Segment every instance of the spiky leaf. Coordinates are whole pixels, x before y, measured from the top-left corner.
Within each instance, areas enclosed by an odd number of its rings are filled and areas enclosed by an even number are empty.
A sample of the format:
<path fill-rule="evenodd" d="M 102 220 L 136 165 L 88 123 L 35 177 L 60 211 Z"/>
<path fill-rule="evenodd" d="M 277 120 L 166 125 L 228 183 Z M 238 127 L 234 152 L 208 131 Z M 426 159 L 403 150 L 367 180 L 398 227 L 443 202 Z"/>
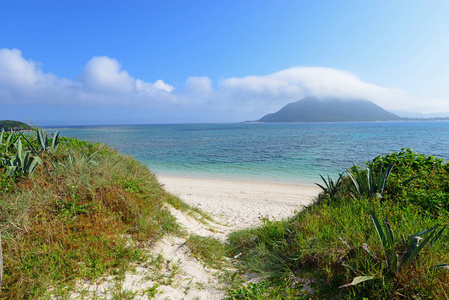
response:
<path fill-rule="evenodd" d="M 385 249 L 387 246 L 387 240 L 384 233 L 382 228 L 377 218 L 373 212 L 373 211 L 370 210 L 370 213 L 374 224 L 379 237 L 381 242 L 382 247 Z"/>
<path fill-rule="evenodd" d="M 445 269 L 449 269 L 449 264 L 441 264 L 434 266 L 429 269 L 439 269 L 441 268 Z"/>
<path fill-rule="evenodd" d="M 338 287 L 341 288 L 345 288 L 343 287 L 353 286 L 364 282 L 367 281 L 371 280 L 375 278 L 375 276 L 357 276 L 359 277 L 355 277 L 351 283 Z"/>

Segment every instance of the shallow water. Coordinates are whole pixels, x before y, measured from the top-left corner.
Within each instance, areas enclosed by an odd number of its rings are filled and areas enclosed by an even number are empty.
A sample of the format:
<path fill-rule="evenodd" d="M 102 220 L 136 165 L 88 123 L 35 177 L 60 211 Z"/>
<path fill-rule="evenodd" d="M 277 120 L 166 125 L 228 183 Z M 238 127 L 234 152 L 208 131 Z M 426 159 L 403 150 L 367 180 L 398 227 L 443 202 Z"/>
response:
<path fill-rule="evenodd" d="M 320 182 L 319 174 L 335 176 L 353 164 L 360 164 L 381 154 L 385 154 L 406 147 L 427 155 L 434 155 L 449 161 L 449 122 L 423 122 L 371 122 L 349 123 L 254 123 L 218 124 L 152 125 L 83 127 L 62 128 L 63 135 L 91 141 L 105 143 L 116 148 L 121 152 L 131 155 L 146 165 L 153 171 L 159 174 L 169 175 L 244 180 L 253 180 L 290 183 L 307 183 Z"/>

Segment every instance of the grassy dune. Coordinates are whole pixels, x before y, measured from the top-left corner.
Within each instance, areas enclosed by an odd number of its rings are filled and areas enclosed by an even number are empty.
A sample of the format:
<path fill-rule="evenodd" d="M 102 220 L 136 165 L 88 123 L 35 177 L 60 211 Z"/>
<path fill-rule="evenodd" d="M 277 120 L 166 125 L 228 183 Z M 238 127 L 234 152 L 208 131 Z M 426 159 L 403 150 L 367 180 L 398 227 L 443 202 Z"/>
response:
<path fill-rule="evenodd" d="M 354 181 L 348 176 L 343 176 L 340 183 L 326 179 L 322 184 L 324 191 L 316 202 L 290 219 L 277 222 L 265 221 L 264 225 L 258 228 L 235 232 L 229 236 L 231 255 L 240 255 L 240 268 L 242 273 L 254 273 L 266 279 L 262 282 L 231 291 L 229 299 L 337 299 L 449 299 L 449 250 L 449 233 L 445 226 L 449 220 L 449 165 L 440 160 L 415 153 L 405 148 L 401 152 L 377 158 L 365 168 L 353 167 L 348 172 L 354 176 Z M 383 188 L 383 180 L 386 170 L 386 165 L 394 165 Z M 419 240 L 410 236 L 420 232 Z M 416 255 L 409 255 L 412 249 L 416 250 Z M 434 231 L 422 233 L 426 228 Z M 379 222 L 376 227 L 375 219 Z"/>
<path fill-rule="evenodd" d="M 0 220 L 2 237 L 4 272 L 1 294 L 2 299 L 41 298 L 49 295 L 49 290 L 54 294 L 64 295 L 77 279 L 94 279 L 106 274 L 123 274 L 129 267 L 131 262 L 142 259 L 145 254 L 141 249 L 143 245 L 150 245 L 165 234 L 180 234 L 180 228 L 175 219 L 163 206 L 168 203 L 179 209 L 189 209 L 179 199 L 165 192 L 151 172 L 133 158 L 120 154 L 107 146 L 71 139 L 61 138 L 58 146 L 54 148 L 41 149 L 35 135 L 27 138 L 21 137 L 23 152 L 30 148 L 30 157 L 34 155 L 42 161 L 42 166 L 38 164 L 32 175 L 18 170 L 11 176 L 6 176 L 6 164 L 0 170 Z M 4 145 L 9 135 L 5 133 L 1 142 L 0 151 L 3 157 L 15 155 L 18 151 L 12 142 L 8 146 Z"/>

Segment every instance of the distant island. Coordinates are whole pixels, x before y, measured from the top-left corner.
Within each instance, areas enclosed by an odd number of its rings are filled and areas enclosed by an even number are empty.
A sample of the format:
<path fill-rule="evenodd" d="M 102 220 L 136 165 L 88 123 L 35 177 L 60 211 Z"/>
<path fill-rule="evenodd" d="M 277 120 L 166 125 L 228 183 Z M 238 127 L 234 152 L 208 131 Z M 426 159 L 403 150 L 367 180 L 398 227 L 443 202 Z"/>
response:
<path fill-rule="evenodd" d="M 260 122 L 344 122 L 367 121 L 393 121 L 402 120 L 402 118 L 392 113 L 385 110 L 371 101 L 365 100 L 359 100 L 335 98 L 327 98 L 319 99 L 315 97 L 306 97 L 298 101 L 288 104 L 275 113 L 268 114 L 257 121 Z"/>
<path fill-rule="evenodd" d="M 0 123 L 0 132 L 3 128 L 4 131 L 19 131 L 28 130 L 32 129 L 32 127 L 24 123 L 19 121 L 5 120 L 1 120 Z"/>

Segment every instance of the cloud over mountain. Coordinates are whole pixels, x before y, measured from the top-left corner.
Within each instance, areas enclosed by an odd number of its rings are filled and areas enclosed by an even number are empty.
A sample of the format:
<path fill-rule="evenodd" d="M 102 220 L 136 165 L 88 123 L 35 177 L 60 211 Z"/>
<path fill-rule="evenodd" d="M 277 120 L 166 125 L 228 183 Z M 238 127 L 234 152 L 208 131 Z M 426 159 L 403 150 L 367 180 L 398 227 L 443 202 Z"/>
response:
<path fill-rule="evenodd" d="M 330 68 L 316 67 L 294 67 L 264 76 L 250 76 L 242 78 L 231 78 L 223 80 L 220 84 L 220 89 L 224 91 L 232 97 L 243 99 L 250 101 L 253 99 L 261 99 L 261 104 L 278 108 L 283 105 L 309 95 L 320 97 L 335 97 L 359 99 L 367 99 L 382 104 L 388 103 L 392 101 L 404 98 L 404 93 L 397 89 L 390 89 L 377 86 L 364 82 L 356 76 L 348 72 Z"/>

